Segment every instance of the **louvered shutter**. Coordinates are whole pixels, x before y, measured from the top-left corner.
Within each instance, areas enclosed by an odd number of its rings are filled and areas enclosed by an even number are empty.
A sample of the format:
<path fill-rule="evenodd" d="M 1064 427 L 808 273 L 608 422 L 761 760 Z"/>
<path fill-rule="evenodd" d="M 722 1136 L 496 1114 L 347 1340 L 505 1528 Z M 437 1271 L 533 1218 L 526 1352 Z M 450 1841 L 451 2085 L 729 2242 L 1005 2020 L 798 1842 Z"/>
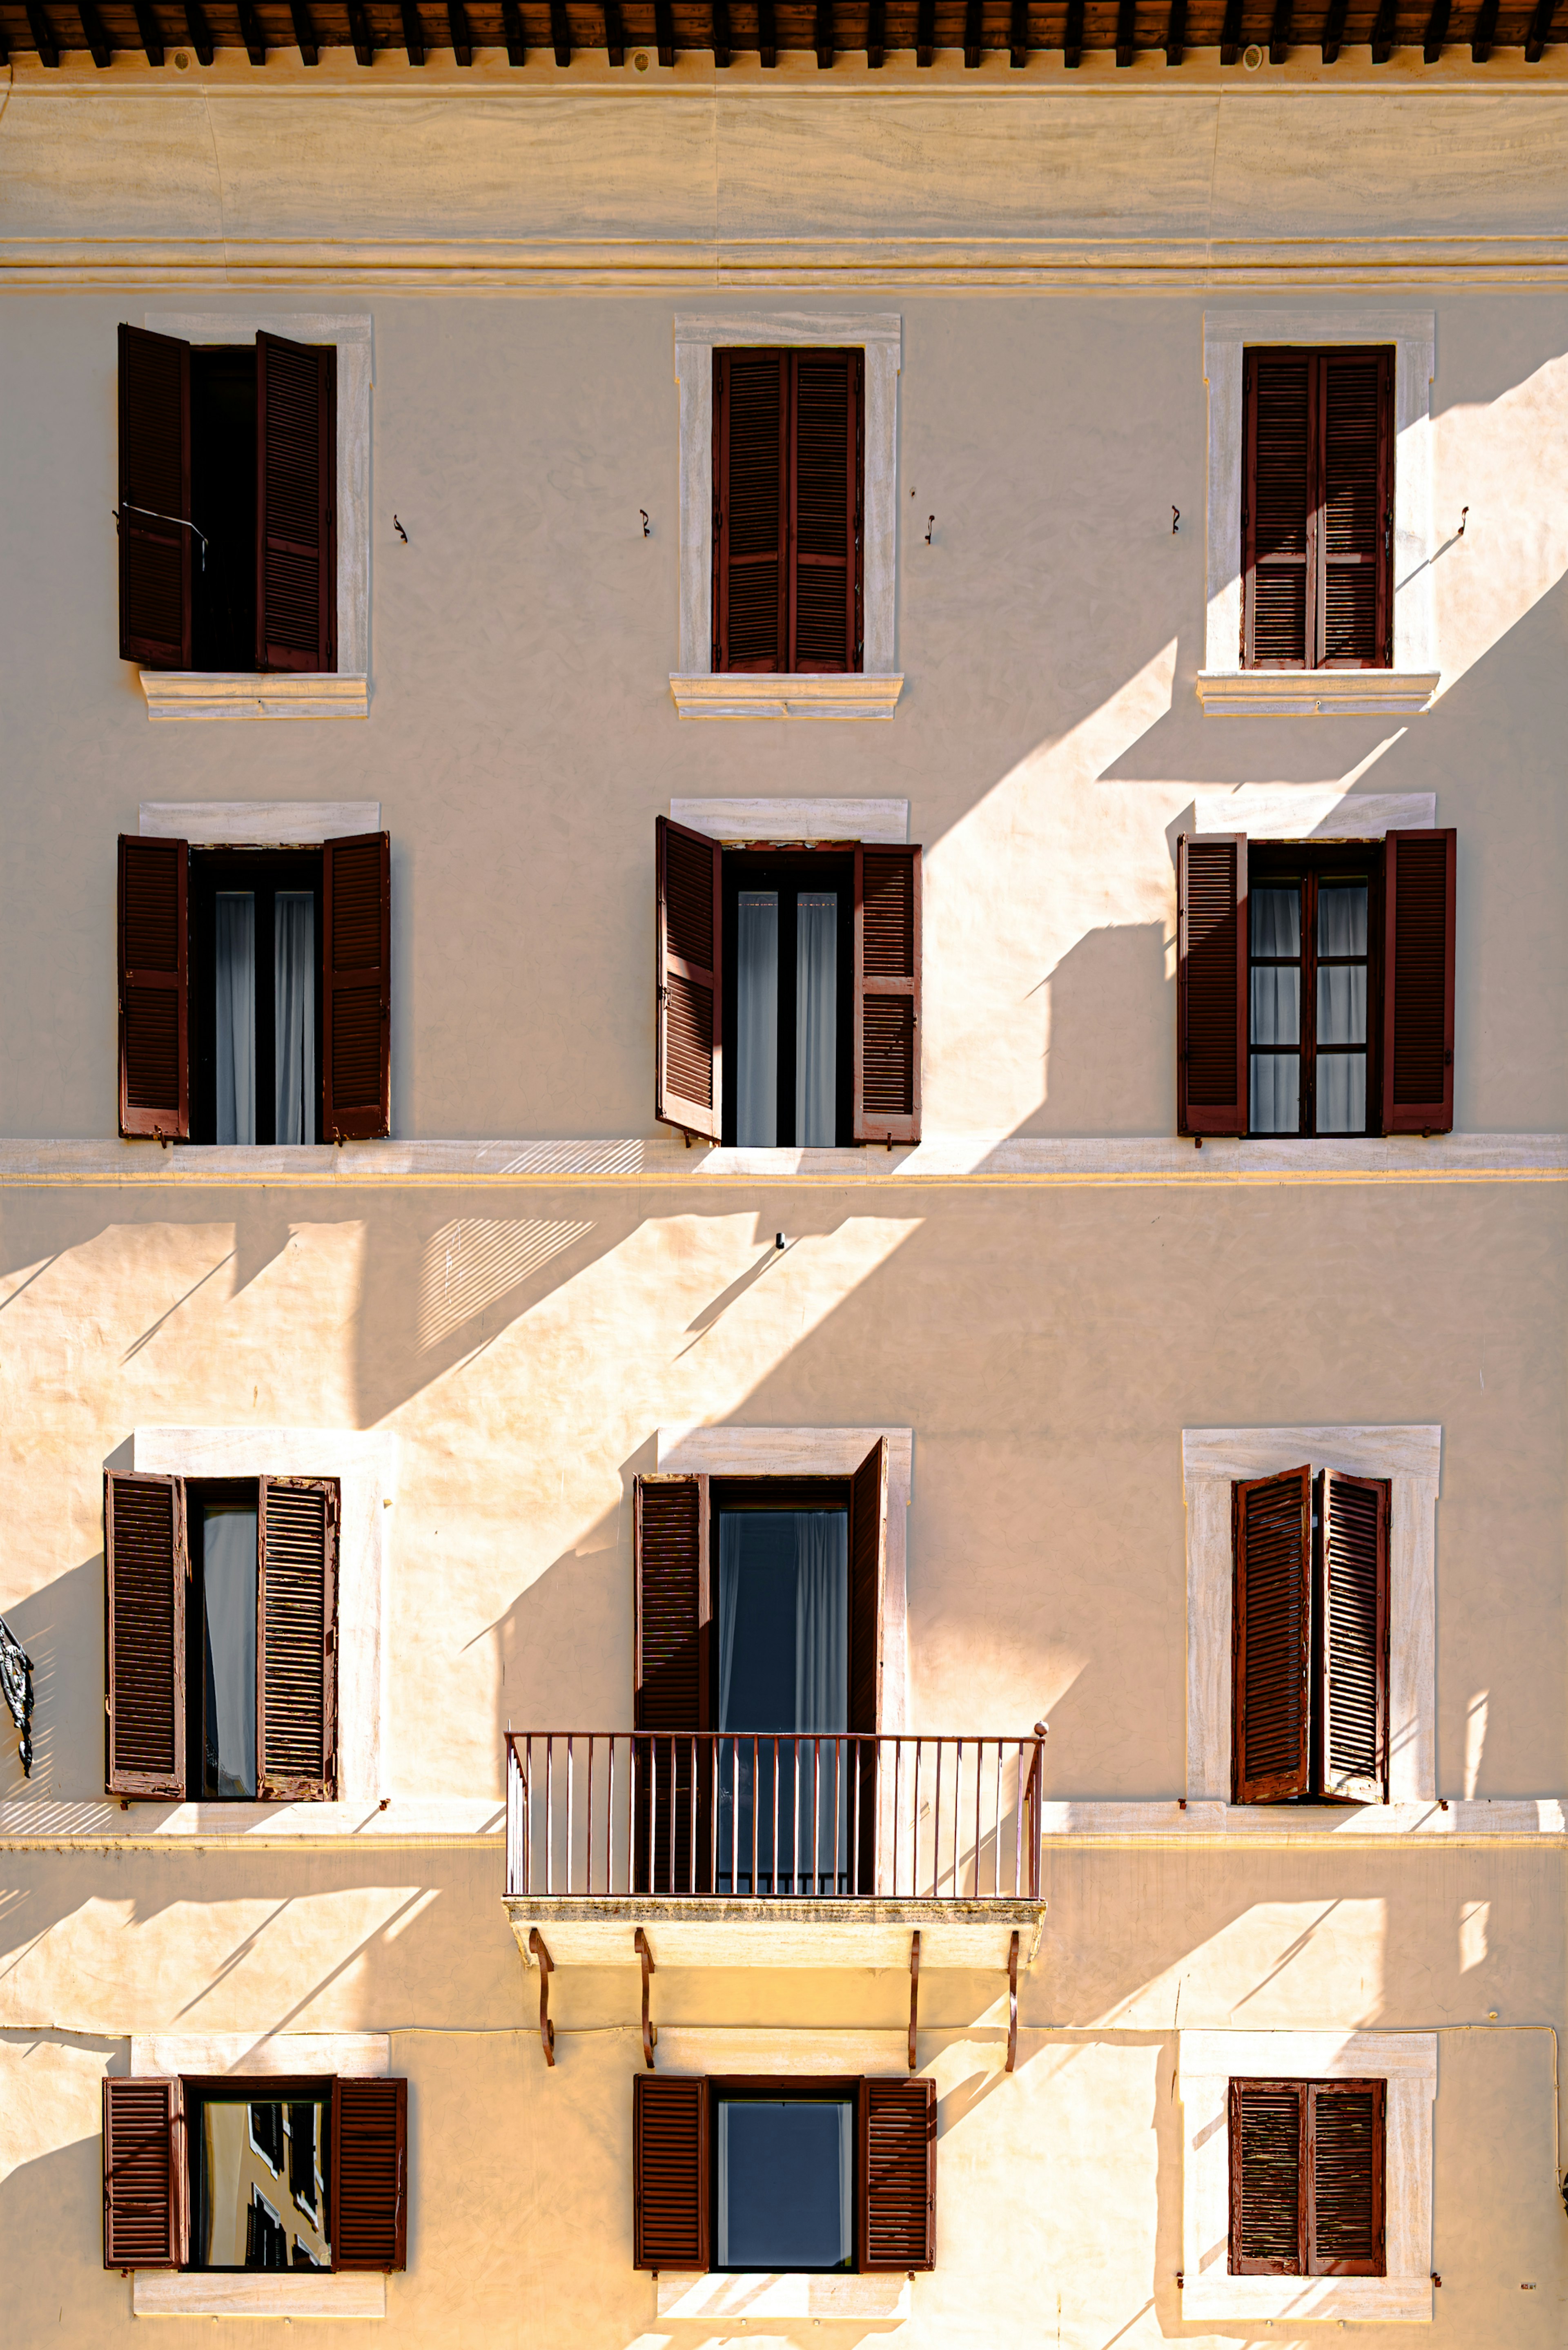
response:
<path fill-rule="evenodd" d="M 713 670 L 722 671 L 774 672 L 787 667 L 788 438 L 790 384 L 788 355 L 776 350 L 738 349 L 714 351 L 713 405 Z"/>
<path fill-rule="evenodd" d="M 179 2079 L 115 2077 L 104 2079 L 102 2137 L 105 2269 L 178 2268 L 187 2257 L 187 2196 L 182 2085 Z"/>
<path fill-rule="evenodd" d="M 333 2269 L 337 2271 L 400 2271 L 406 2267 L 408 2214 L 407 2080 L 396 2077 L 337 2078 L 333 2083 L 331 2122 L 332 2144 L 329 2216 Z"/>
<path fill-rule="evenodd" d="M 881 1728 L 888 1492 L 888 1440 L 879 1439 L 851 1480 L 849 1525 L 848 1730 L 862 1734 L 866 1742 L 853 1751 L 858 1769 L 858 1804 L 852 1854 L 858 1894 L 868 1897 L 877 1891 L 877 1751 L 874 1739 Z"/>
<path fill-rule="evenodd" d="M 119 841 L 117 909 L 119 985 L 119 1130 L 125 1137 L 182 1139 L 189 1137 L 188 845 L 182 840 L 120 835 Z"/>
<path fill-rule="evenodd" d="M 1381 2079 L 1306 2084 L 1307 2193 L 1306 2272 L 1314 2275 L 1382 2275 L 1386 2273 L 1385 2196 L 1386 2085 Z"/>
<path fill-rule="evenodd" d="M 119 584 L 120 658 L 153 669 L 190 670 L 192 659 L 194 535 L 191 527 L 191 473 L 190 347 L 184 341 L 122 325 L 119 328 Z"/>
<path fill-rule="evenodd" d="M 188 1574 L 185 1496 L 182 1480 L 170 1476 L 106 1471 L 104 1481 L 104 1539 L 106 1612 L 106 1791 L 124 1797 L 185 1799 L 185 1635 Z"/>
<path fill-rule="evenodd" d="M 1325 1470 L 1318 1478 L 1317 1528 L 1318 1621 L 1322 1627 L 1315 1725 L 1318 1752 L 1315 1785 L 1327 1797 L 1366 1804 L 1387 1801 L 1388 1538 L 1390 1482 Z"/>
<path fill-rule="evenodd" d="M 937 2113 L 936 2083 L 928 2077 L 863 2078 L 858 2092 L 859 2183 L 857 2248 L 858 2269 L 868 2272 L 929 2271 L 935 2265 L 935 2159 Z"/>
<path fill-rule="evenodd" d="M 1305 1466 L 1282 1474 L 1233 1485 L 1233 1679 L 1232 1801 L 1241 1804 L 1282 1801 L 1309 1792 L 1310 1471 Z"/>
<path fill-rule="evenodd" d="M 1448 1133 L 1453 1127 L 1453 1082 L 1457 835 L 1453 828 L 1388 832 L 1385 844 L 1382 1072 L 1382 1127 L 1384 1133 Z"/>
<path fill-rule="evenodd" d="M 258 1794 L 265 1800 L 333 1800 L 336 1794 L 337 1605 L 339 1491 L 337 1480 L 263 1478 L 259 1481 L 257 1690 L 256 1718 Z"/>
<path fill-rule="evenodd" d="M 260 331 L 256 336 L 257 487 L 256 660 L 259 671 L 336 671 L 336 347 L 305 346 Z"/>
<path fill-rule="evenodd" d="M 693 1773 L 708 1761 L 702 1747 L 694 1752 L 690 1734 L 709 1727 L 711 1582 L 709 1564 L 709 1482 L 706 1477 L 650 1476 L 638 1479 L 634 1491 L 634 1546 L 636 1629 L 634 1716 L 636 1730 L 652 1734 L 636 1742 L 634 1755 L 634 1862 L 637 1890 L 671 1892 L 702 1889 L 711 1869 L 705 1802 L 694 1838 L 692 1809 Z"/>
<path fill-rule="evenodd" d="M 803 350 L 790 355 L 792 455 L 789 494 L 789 670 L 795 673 L 854 672 L 861 668 L 860 587 L 862 437 L 864 356 L 862 352 Z"/>
<path fill-rule="evenodd" d="M 1316 662 L 1326 667 L 1380 667 L 1391 664 L 1391 598 L 1393 352 L 1324 352 L 1318 360 L 1323 434 L 1321 535 Z"/>
<path fill-rule="evenodd" d="M 1298 2082 L 1231 2081 L 1230 2091 L 1230 2272 L 1233 2274 L 1301 2274 L 1305 2264 L 1304 2137 L 1304 2085 Z"/>
<path fill-rule="evenodd" d="M 709 2090 L 706 2079 L 639 2072 L 633 2081 L 634 2267 L 657 2272 L 705 2272 L 709 2265 Z"/>
<path fill-rule="evenodd" d="M 1313 485 L 1317 380 L 1314 360 L 1306 353 L 1248 350 L 1244 356 L 1243 550 L 1243 667 L 1301 668 L 1309 664 L 1310 583 L 1314 553 Z"/>
<path fill-rule="evenodd" d="M 719 842 L 659 817 L 656 819 L 656 1118 L 694 1135 L 718 1141 L 722 1117 L 722 851 Z"/>
<path fill-rule="evenodd" d="M 920 1126 L 920 1050 L 922 871 L 920 847 L 857 845 L 855 852 L 855 1139 L 864 1141 L 919 1141 Z"/>
<path fill-rule="evenodd" d="M 1248 1127 L 1248 897 L 1246 835 L 1180 836 L 1178 846 L 1178 1130 L 1184 1135 L 1244 1135 Z"/>
<path fill-rule="evenodd" d="M 321 958 L 322 1035 L 322 1139 L 370 1139 L 389 1135 L 390 985 L 389 835 L 382 832 L 328 840 L 325 843 Z"/>

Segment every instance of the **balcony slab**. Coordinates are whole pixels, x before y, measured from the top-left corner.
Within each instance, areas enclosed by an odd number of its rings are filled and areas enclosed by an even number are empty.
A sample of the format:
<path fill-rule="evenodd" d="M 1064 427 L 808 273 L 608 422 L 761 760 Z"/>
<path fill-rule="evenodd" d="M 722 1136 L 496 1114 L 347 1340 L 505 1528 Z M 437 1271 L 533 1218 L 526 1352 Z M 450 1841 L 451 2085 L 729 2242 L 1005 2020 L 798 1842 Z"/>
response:
<path fill-rule="evenodd" d="M 1012 1933 L 1019 1932 L 1022 1967 L 1034 1957 L 1045 1913 L 1044 1903 L 1023 1900 L 756 1900 L 722 1898 L 639 1896 L 598 1898 L 506 1898 L 505 1905 L 518 1945 L 530 1967 L 529 1935 L 536 1928 L 556 1966 L 637 1966 L 634 1935 L 642 1927 L 660 1967 L 908 1968 L 912 1933 L 919 1930 L 922 1973 L 932 1968 L 1002 1971 L 1007 1968 Z"/>

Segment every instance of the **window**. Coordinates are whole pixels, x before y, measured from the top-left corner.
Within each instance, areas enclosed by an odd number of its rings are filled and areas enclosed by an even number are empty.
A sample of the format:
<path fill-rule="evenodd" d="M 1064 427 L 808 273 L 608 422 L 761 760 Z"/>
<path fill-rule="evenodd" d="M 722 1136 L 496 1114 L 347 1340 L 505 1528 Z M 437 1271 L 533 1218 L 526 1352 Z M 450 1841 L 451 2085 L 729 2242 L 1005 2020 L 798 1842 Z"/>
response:
<path fill-rule="evenodd" d="M 1245 834 L 1182 835 L 1178 848 L 1179 1131 L 1193 1135 L 1313 1136 L 1447 1132 L 1452 1130 L 1457 837 L 1451 829 L 1389 831 L 1384 839 L 1345 843 L 1249 842 Z"/>
<path fill-rule="evenodd" d="M 633 2112 L 634 2263 L 653 2270 L 829 2272 L 930 2270 L 935 2255 L 936 2084 L 926 2078 L 722 2080 L 643 2073 L 635 2078 Z"/>
<path fill-rule="evenodd" d="M 317 942 L 322 929 L 323 852 L 191 850 L 189 879 L 192 1058 L 191 1131 L 193 1141 L 227 1143 L 316 1143 L 317 1136 L 320 1027 Z"/>
<path fill-rule="evenodd" d="M 858 671 L 863 666 L 862 606 L 864 354 L 857 350 L 740 348 L 713 352 L 712 671 L 799 674 Z"/>
<path fill-rule="evenodd" d="M 1386 2082 L 1377 2079 L 1237 2080 L 1230 2084 L 1231 2194 L 1228 2270 L 1231 2275 L 1382 2276 L 1386 2272 L 1385 2210 Z"/>
<path fill-rule="evenodd" d="M 1298 349 L 1250 348 L 1244 354 L 1242 547 L 1243 596 L 1241 661 L 1244 668 L 1392 668 L 1394 488 L 1394 354 L 1392 348 Z"/>
<path fill-rule="evenodd" d="M 920 847 L 859 843 L 784 849 L 732 848 L 659 816 L 656 827 L 658 968 L 656 1116 L 692 1136 L 760 1147 L 805 1147 L 919 1140 Z"/>

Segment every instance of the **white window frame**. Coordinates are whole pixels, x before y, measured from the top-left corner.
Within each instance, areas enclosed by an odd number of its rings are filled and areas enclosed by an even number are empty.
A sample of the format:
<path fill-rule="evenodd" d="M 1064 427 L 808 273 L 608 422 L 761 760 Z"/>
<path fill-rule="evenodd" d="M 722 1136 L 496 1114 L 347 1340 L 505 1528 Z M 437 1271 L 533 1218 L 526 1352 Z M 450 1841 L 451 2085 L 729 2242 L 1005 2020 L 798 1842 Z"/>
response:
<path fill-rule="evenodd" d="M 1207 616 L 1205 659 L 1196 686 L 1206 715 L 1414 714 L 1427 708 L 1439 683 L 1433 586 L 1431 384 L 1435 369 L 1435 312 L 1342 307 L 1295 311 L 1259 307 L 1204 313 L 1204 374 L 1208 390 Z M 1388 670 L 1242 670 L 1241 657 L 1242 603 L 1241 549 L 1244 348 L 1268 346 L 1394 345 L 1395 353 L 1394 665 Z"/>
<path fill-rule="evenodd" d="M 151 720 L 365 718 L 369 713 L 370 398 L 373 380 L 372 319 L 369 314 L 265 313 L 204 313 L 147 311 L 142 320 L 145 329 L 200 346 L 253 344 L 258 330 L 300 342 L 337 346 L 337 667 L 335 672 L 227 672 L 139 670 Z"/>
<path fill-rule="evenodd" d="M 898 388 L 901 359 L 901 315 L 895 313 L 843 314 L 791 312 L 771 314 L 678 314 L 674 323 L 676 376 L 680 390 L 680 670 L 670 678 L 672 698 L 681 719 L 785 718 L 890 720 L 903 682 L 896 670 L 896 622 Z M 865 356 L 862 600 L 863 671 L 855 675 L 713 674 L 711 663 L 712 469 L 712 351 L 735 347 L 862 348 Z"/>
<path fill-rule="evenodd" d="M 1178 2076 L 1182 2115 L 1183 2193 L 1181 2315 L 1184 2322 L 1397 2322 L 1432 2319 L 1433 2106 L 1437 2091 L 1438 2034 L 1416 2032 L 1184 2031 L 1178 2033 Z M 1231 2275 L 1230 2272 L 1230 2083 L 1234 2079 L 1345 2079 L 1368 2077 L 1386 2081 L 1385 2183 L 1386 2274 L 1381 2277 Z"/>

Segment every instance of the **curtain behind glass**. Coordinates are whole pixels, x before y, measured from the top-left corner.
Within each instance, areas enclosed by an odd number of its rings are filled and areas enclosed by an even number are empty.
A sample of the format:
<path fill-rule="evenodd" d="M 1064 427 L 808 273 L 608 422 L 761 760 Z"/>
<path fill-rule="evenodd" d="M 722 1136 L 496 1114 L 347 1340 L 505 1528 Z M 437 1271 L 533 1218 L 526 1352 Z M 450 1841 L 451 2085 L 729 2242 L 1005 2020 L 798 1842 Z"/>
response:
<path fill-rule="evenodd" d="M 802 891 L 797 899 L 795 1076 L 795 1142 L 801 1147 L 834 1147 L 836 1141 L 836 984 L 837 893 Z"/>
<path fill-rule="evenodd" d="M 314 892 L 278 891 L 275 902 L 275 1139 L 278 1143 L 303 1144 L 315 1139 L 315 975 Z"/>
<path fill-rule="evenodd" d="M 1299 1128 L 1300 1055 L 1267 1051 L 1268 1046 L 1300 1043 L 1300 962 L 1293 967 L 1253 963 L 1250 973 L 1251 1055 L 1250 1127 L 1254 1133 L 1295 1133 Z M 1300 890 L 1294 884 L 1279 889 L 1255 885 L 1250 892 L 1251 956 L 1300 957 Z"/>
<path fill-rule="evenodd" d="M 740 891 L 738 899 L 736 1138 L 739 1146 L 774 1147 L 777 1137 L 778 959 L 778 893 L 774 891 Z"/>
<path fill-rule="evenodd" d="M 221 891 L 215 895 L 214 961 L 215 964 L 216 1107 L 215 1139 L 219 1143 L 254 1143 L 255 1137 L 254 1058 L 255 1011 L 254 893 Z"/>
<path fill-rule="evenodd" d="M 205 1692 L 204 1772 L 206 1792 L 222 1797 L 255 1797 L 256 1697 L 257 1513 L 255 1506 L 206 1504 L 202 1510 Z"/>
<path fill-rule="evenodd" d="M 1366 1132 L 1366 1052 L 1345 1053 L 1323 1048 L 1353 1044 L 1365 1045 L 1366 1038 L 1367 972 L 1367 891 L 1366 884 L 1319 885 L 1317 903 L 1318 955 L 1363 957 L 1359 962 L 1320 965 L 1317 973 L 1316 1027 L 1317 1128 L 1320 1134 Z"/>
<path fill-rule="evenodd" d="M 840 1510 L 785 1513 L 721 1512 L 719 1592 L 720 1731 L 844 1732 L 847 1723 L 847 1513 Z M 826 1736 L 819 1747 L 794 1750 L 787 1744 L 778 1749 L 777 1891 L 831 1893 L 842 1888 L 849 1868 L 848 1809 L 850 1773 L 844 1750 Z M 747 1641 L 745 1585 L 748 1549 L 755 1572 L 786 1527 L 794 1539 L 794 1701 L 781 1694 L 780 1719 L 765 1722 L 739 1720 L 733 1700 L 737 1644 Z M 774 1749 L 771 1735 L 758 1740 L 755 1766 L 750 1743 L 720 1744 L 720 1877 L 750 1883 L 754 1828 L 759 1892 L 774 1886 Z M 815 1867 L 812 1841 L 814 1775 L 816 1786 Z M 839 1825 L 835 1867 L 835 1809 Z"/>

